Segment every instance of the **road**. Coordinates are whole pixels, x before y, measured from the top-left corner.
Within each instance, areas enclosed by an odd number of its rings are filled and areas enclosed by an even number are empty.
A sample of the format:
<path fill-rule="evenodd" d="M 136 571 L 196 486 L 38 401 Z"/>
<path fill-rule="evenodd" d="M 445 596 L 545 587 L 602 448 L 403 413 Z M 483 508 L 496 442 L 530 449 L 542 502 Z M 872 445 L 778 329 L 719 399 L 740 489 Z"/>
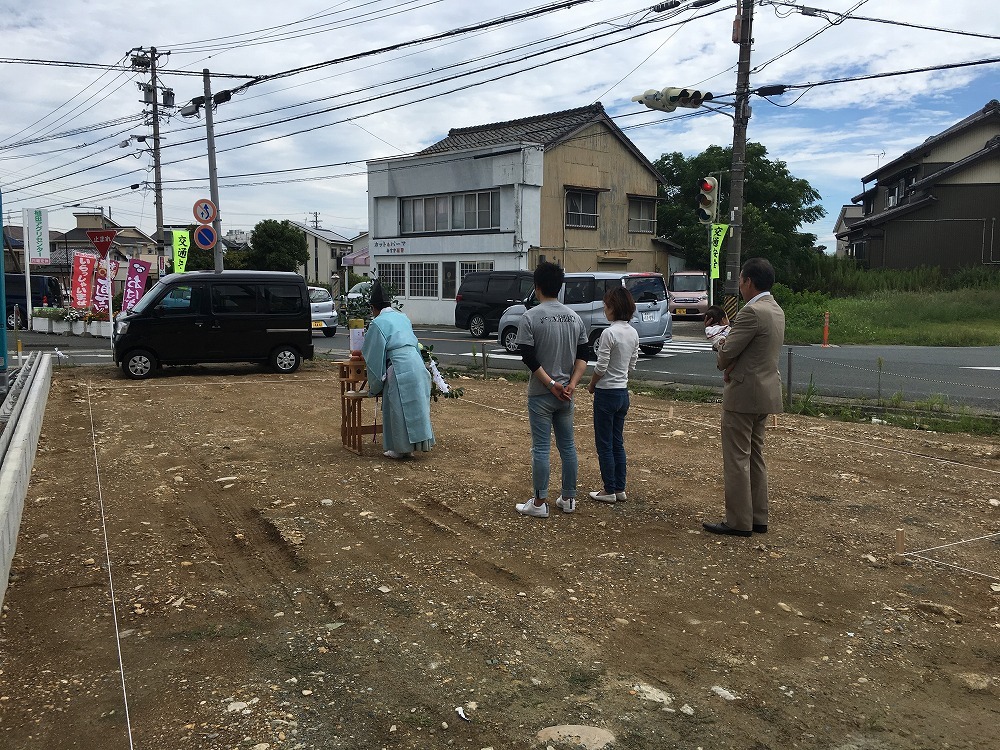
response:
<path fill-rule="evenodd" d="M 792 392 L 802 395 L 812 384 L 818 395 L 887 400 L 900 393 L 906 401 L 924 401 L 1000 412 L 1000 347 L 978 347 L 956 348 L 885 346 L 795 346 L 785 347 L 779 365 L 784 383 L 788 382 L 789 350 L 791 354 Z M 721 377 L 699 321 L 675 321 L 674 338 L 659 355 L 640 357 L 637 378 L 657 383 L 720 388 Z M 431 345 L 442 366 L 482 367 L 482 349 L 486 347 L 488 372 L 522 371 L 520 358 L 505 351 L 494 339 L 473 339 L 468 332 L 445 326 L 418 326 L 417 334 L 425 345 Z M 56 366 L 111 363 L 110 343 L 105 339 L 18 332 L 23 351 L 39 350 L 58 353 Z M 341 329 L 335 337 L 313 336 L 317 356 L 334 359 L 348 357 L 347 330 Z M 17 366 L 15 335 L 8 330 L 9 367 Z"/>

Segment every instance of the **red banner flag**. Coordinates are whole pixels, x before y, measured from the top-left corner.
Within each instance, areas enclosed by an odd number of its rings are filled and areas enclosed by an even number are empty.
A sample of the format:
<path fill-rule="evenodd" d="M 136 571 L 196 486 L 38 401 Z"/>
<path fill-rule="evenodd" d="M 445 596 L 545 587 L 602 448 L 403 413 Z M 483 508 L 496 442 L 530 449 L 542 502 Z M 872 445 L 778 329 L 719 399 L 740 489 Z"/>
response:
<path fill-rule="evenodd" d="M 129 261 L 123 296 L 122 309 L 127 311 L 136 305 L 143 295 L 148 276 L 151 268 L 151 263 L 133 259 Z"/>
<path fill-rule="evenodd" d="M 116 260 L 106 260 L 99 263 L 96 272 L 96 285 L 94 289 L 93 308 L 94 312 L 109 312 L 109 304 L 111 293 L 112 281 L 117 274 L 120 262 Z M 107 264 L 110 263 L 111 268 L 109 278 Z"/>
<path fill-rule="evenodd" d="M 85 309 L 89 307 L 93 288 L 93 276 L 97 263 L 96 256 L 84 253 L 74 252 L 71 292 L 71 308 Z"/>

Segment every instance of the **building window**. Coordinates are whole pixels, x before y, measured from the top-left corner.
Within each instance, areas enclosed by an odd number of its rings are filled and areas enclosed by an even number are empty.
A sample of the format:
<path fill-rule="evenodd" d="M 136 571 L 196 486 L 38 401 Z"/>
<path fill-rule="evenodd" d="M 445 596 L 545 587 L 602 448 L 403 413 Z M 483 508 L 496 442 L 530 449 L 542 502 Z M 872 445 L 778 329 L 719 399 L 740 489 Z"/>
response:
<path fill-rule="evenodd" d="M 392 294 L 398 297 L 402 297 L 406 296 L 406 273 L 405 264 L 401 263 L 379 263 L 377 268 L 378 272 L 378 276 L 381 281 L 383 286 Z"/>
<path fill-rule="evenodd" d="M 571 227 L 596 229 L 598 224 L 597 200 L 599 195 L 595 192 L 567 191 L 566 196 L 566 226 Z"/>
<path fill-rule="evenodd" d="M 438 298 L 438 264 L 434 262 L 408 263 L 409 277 L 409 289 L 408 298 L 421 297 Z"/>
<path fill-rule="evenodd" d="M 498 190 L 480 192 L 401 199 L 401 212 L 400 219 L 401 233 L 415 233 L 498 229 L 500 224 L 500 199 Z"/>
<path fill-rule="evenodd" d="M 656 226 L 656 200 L 639 198 L 629 198 L 629 214 L 628 231 L 631 233 L 648 233 L 655 234 Z"/>
<path fill-rule="evenodd" d="M 442 299 L 453 299 L 456 295 L 456 262 L 452 261 L 442 262 Z"/>
<path fill-rule="evenodd" d="M 490 271 L 494 270 L 494 265 L 493 261 L 460 261 L 460 281 L 464 279 L 469 273 L 480 271 Z"/>

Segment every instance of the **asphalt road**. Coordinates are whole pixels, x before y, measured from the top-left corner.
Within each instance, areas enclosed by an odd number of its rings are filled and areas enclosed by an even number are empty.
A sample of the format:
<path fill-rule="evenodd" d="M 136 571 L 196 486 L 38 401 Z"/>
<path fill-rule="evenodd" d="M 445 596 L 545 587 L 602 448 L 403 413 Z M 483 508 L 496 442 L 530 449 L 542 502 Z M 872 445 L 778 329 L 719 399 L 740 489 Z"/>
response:
<path fill-rule="evenodd" d="M 1000 347 L 939 348 L 935 347 L 867 346 L 822 347 L 818 346 L 786 346 L 779 363 L 783 382 L 788 383 L 790 350 L 792 392 L 802 394 L 812 385 L 817 395 L 886 400 L 900 393 L 906 401 L 927 401 L 1000 412 Z M 679 384 L 714 388 L 721 387 L 721 377 L 700 323 L 695 321 L 675 321 L 674 338 L 659 355 L 640 357 L 637 379 L 666 384 Z M 417 334 L 425 345 L 432 346 L 442 366 L 482 367 L 482 350 L 486 350 L 488 372 L 495 373 L 524 369 L 518 356 L 507 353 L 494 339 L 474 339 L 465 331 L 445 326 L 418 326 Z M 8 331 L 9 368 L 17 367 L 17 339 L 21 341 L 22 352 L 37 350 L 58 354 L 54 366 L 111 363 L 110 341 L 100 338 L 29 333 Z M 347 358 L 349 350 L 345 328 L 329 339 L 317 334 L 313 339 L 317 356 L 333 359 Z"/>

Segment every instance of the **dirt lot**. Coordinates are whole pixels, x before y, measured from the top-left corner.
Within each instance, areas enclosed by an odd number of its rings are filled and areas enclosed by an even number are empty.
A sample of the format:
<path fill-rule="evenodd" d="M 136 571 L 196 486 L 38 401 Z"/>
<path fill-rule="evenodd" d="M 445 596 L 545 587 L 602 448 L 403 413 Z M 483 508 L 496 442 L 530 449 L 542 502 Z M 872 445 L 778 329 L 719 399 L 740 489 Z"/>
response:
<path fill-rule="evenodd" d="M 516 516 L 513 505 L 531 494 L 524 384 L 463 380 L 465 398 L 432 405 L 438 446 L 408 463 L 389 461 L 373 446 L 360 458 L 341 449 L 335 369 L 314 362 L 286 378 L 251 367 L 179 369 L 143 384 L 126 381 L 110 367 L 56 371 L 0 628 L 0 746 L 11 750 L 141 748 L 529 748 L 546 726 L 583 725 L 609 730 L 617 748 L 755 748 L 894 749 L 999 747 L 1000 685 L 1000 535 L 927 553 L 992 579 L 920 560 L 892 565 L 896 528 L 904 528 L 911 551 L 1000 532 L 1000 446 L 989 440 L 783 416 L 768 434 L 773 506 L 770 533 L 743 540 L 702 534 L 699 523 L 722 517 L 717 405 L 693 405 L 635 395 L 627 429 L 630 501 L 617 507 L 581 502 L 578 513 L 539 520 Z M 588 394 L 578 396 L 577 431 L 582 494 L 599 486 Z"/>

